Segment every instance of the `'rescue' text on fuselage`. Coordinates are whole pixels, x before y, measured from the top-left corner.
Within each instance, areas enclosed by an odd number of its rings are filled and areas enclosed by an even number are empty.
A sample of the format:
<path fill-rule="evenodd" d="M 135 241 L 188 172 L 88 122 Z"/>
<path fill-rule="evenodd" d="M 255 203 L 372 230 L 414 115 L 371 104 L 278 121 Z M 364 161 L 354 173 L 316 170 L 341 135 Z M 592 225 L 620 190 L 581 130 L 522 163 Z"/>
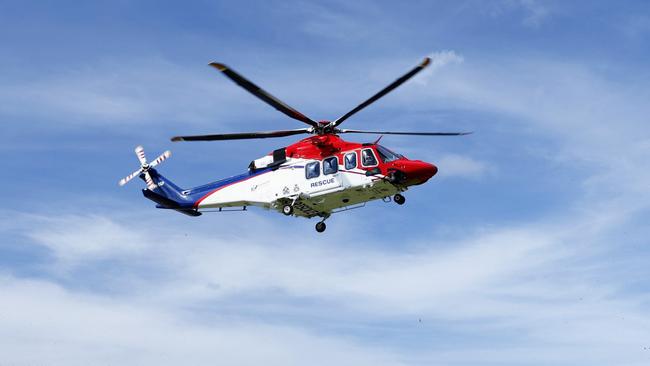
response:
<path fill-rule="evenodd" d="M 311 188 L 314 188 L 330 184 L 334 183 L 335 179 L 333 178 L 323 180 L 314 182 L 311 183 Z"/>

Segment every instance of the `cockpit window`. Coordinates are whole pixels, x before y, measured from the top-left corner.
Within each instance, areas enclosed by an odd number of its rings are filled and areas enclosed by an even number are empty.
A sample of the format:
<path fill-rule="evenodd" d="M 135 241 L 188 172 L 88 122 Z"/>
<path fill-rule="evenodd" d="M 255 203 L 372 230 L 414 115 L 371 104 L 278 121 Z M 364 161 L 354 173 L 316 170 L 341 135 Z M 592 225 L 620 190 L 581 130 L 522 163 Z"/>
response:
<path fill-rule="evenodd" d="M 372 149 L 368 148 L 367 149 L 363 149 L 361 152 L 361 157 L 362 165 L 365 166 L 373 166 L 377 165 L 377 161 Z"/>
<path fill-rule="evenodd" d="M 376 148 L 381 158 L 385 163 L 394 161 L 399 159 L 403 157 L 402 156 L 380 145 L 376 145 Z"/>
<path fill-rule="evenodd" d="M 346 154 L 344 159 L 345 161 L 345 169 L 348 170 L 356 168 L 357 164 L 357 156 L 356 152 L 353 152 Z"/>
<path fill-rule="evenodd" d="M 315 178 L 320 176 L 320 162 L 316 161 L 315 162 L 311 162 L 306 164 L 305 169 L 306 179 L 308 179 Z"/>
<path fill-rule="evenodd" d="M 323 173 L 324 175 L 333 174 L 337 172 L 338 170 L 338 161 L 337 157 L 330 157 L 323 160 Z"/>

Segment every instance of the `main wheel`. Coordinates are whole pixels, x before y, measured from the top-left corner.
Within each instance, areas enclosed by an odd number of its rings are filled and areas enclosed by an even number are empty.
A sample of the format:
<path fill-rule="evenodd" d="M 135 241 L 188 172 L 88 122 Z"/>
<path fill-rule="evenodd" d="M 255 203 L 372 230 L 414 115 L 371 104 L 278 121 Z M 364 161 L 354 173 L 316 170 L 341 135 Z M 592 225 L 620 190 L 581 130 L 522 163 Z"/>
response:
<path fill-rule="evenodd" d="M 292 214 L 293 212 L 293 207 L 290 205 L 284 205 L 282 209 L 283 214 L 288 216 Z"/>
<path fill-rule="evenodd" d="M 400 205 L 402 205 L 404 204 L 406 199 L 405 198 L 404 196 L 398 193 L 399 194 L 395 194 L 393 198 L 394 202 Z"/>
<path fill-rule="evenodd" d="M 320 233 L 325 231 L 326 227 L 326 224 L 323 222 L 318 222 L 315 226 L 316 231 Z"/>

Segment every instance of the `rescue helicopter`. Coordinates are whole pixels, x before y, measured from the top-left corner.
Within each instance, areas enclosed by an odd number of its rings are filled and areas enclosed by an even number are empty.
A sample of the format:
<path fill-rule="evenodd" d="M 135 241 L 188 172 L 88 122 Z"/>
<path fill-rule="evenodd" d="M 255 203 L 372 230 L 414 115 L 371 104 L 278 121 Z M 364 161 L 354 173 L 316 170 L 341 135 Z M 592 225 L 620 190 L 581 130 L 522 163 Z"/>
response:
<path fill-rule="evenodd" d="M 191 216 L 200 216 L 203 212 L 233 210 L 244 210 L 251 205 L 277 211 L 291 217 L 320 218 L 315 227 L 318 233 L 326 230 L 325 220 L 335 213 L 364 206 L 366 202 L 380 199 L 401 205 L 406 202 L 403 193 L 413 186 L 423 184 L 437 173 L 437 167 L 427 162 L 409 159 L 379 144 L 382 135 L 445 136 L 455 136 L 466 135 L 472 132 L 416 132 L 372 131 L 340 128 L 341 124 L 357 113 L 393 90 L 420 72 L 430 64 L 431 60 L 427 57 L 414 68 L 350 111 L 333 121 L 315 121 L 275 97 L 224 64 L 213 62 L 209 64 L 238 85 L 284 114 L 307 125 L 303 128 L 287 130 L 184 136 L 173 137 L 170 141 L 213 141 L 276 138 L 305 134 L 312 135 L 290 145 L 279 148 L 260 158 L 253 160 L 245 173 L 188 189 L 180 188 L 154 168 L 172 155 L 168 150 L 149 163 L 141 146 L 136 147 L 135 152 L 141 167 L 118 183 L 121 187 L 136 176 L 145 181 L 147 187 L 141 191 L 145 197 L 156 203 L 157 208 L 173 210 Z M 340 138 L 344 134 L 367 134 L 380 135 L 379 139 L 371 143 L 348 142 Z"/>

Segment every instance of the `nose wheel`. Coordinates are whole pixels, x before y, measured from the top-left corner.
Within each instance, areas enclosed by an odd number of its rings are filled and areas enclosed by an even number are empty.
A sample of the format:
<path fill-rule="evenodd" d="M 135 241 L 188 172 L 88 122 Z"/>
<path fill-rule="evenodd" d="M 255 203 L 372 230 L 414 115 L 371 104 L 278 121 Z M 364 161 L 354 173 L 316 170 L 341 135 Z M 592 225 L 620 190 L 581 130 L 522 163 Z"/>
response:
<path fill-rule="evenodd" d="M 393 198 L 394 202 L 398 204 L 398 205 L 402 205 L 404 204 L 406 200 L 404 196 L 398 193 L 399 194 L 395 194 Z"/>

